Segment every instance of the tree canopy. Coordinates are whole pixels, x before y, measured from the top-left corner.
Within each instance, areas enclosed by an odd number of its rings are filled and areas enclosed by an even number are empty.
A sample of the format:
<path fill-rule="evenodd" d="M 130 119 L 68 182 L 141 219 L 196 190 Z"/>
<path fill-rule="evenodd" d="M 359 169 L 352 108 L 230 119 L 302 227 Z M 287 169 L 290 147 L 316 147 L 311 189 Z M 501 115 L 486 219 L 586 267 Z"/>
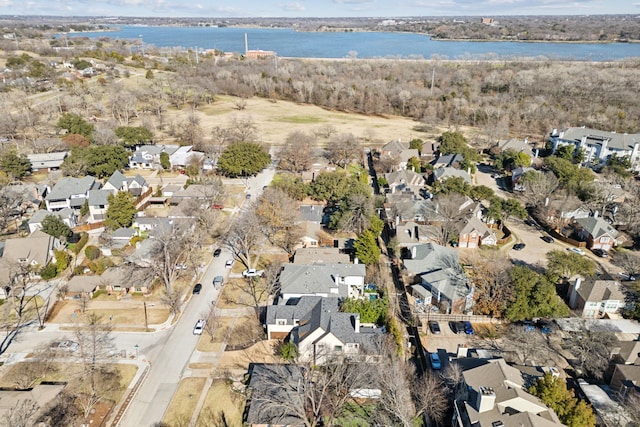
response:
<path fill-rule="evenodd" d="M 519 152 L 513 149 L 508 149 L 503 151 L 497 155 L 494 164 L 495 168 L 501 170 L 511 170 L 515 169 L 519 167 L 528 167 L 531 163 L 531 157 L 527 154 L 523 152 Z"/>
<path fill-rule="evenodd" d="M 100 145 L 94 145 L 87 147 L 73 147 L 70 154 L 63 160 L 62 169 L 66 175 L 77 176 L 91 175 L 100 178 L 111 176 L 115 171 L 123 168 L 128 164 L 129 154 L 127 150 L 122 146 Z"/>
<path fill-rule="evenodd" d="M 106 214 L 105 225 L 111 229 L 116 229 L 122 227 L 129 227 L 132 223 L 137 211 L 134 198 L 129 192 L 121 191 L 113 195 L 109 195 L 108 199 L 109 205 Z"/>
<path fill-rule="evenodd" d="M 89 123 L 83 118 L 80 115 L 72 113 L 64 113 L 58 120 L 56 127 L 58 129 L 65 130 L 69 133 L 74 134 L 79 134 L 84 136 L 90 139 L 94 131 L 94 125 Z"/>
<path fill-rule="evenodd" d="M 25 154 L 18 154 L 13 151 L 9 151 L 0 157 L 0 170 L 4 172 L 15 179 L 19 179 L 28 174 L 31 170 L 31 163 Z"/>
<path fill-rule="evenodd" d="M 567 389 L 565 381 L 559 378 L 555 378 L 548 372 L 545 376 L 539 379 L 529 388 L 529 392 L 540 399 L 543 403 L 555 411 L 562 423 L 569 427 L 595 427 L 596 423 L 596 419 L 591 406 L 582 400 L 576 398 L 572 390 Z"/>
<path fill-rule="evenodd" d="M 536 317 L 556 317 L 563 316 L 568 314 L 568 309 L 556 292 L 554 284 L 549 281 L 546 277 L 524 266 L 515 266 L 510 272 L 510 276 L 514 289 L 513 299 L 509 304 L 505 312 L 505 317 L 511 321 L 516 321 L 529 320 Z"/>
<path fill-rule="evenodd" d="M 218 160 L 218 170 L 224 175 L 230 177 L 246 177 L 255 175 L 261 171 L 271 163 L 271 156 L 261 144 L 249 142 L 238 142 L 232 144 L 223 150 Z"/>
<path fill-rule="evenodd" d="M 66 238 L 70 237 L 73 233 L 69 226 L 57 215 L 47 215 L 42 221 L 42 231 L 45 233 L 57 238 L 65 237 Z"/>
<path fill-rule="evenodd" d="M 475 163 L 479 161 L 480 157 L 478 153 L 470 147 L 469 148 L 467 139 L 459 132 L 445 132 L 437 139 L 440 144 L 438 150 L 442 155 L 453 154 L 458 154 L 462 155 L 464 159 L 461 165 L 461 169 L 468 169 L 475 170 Z"/>
<path fill-rule="evenodd" d="M 366 265 L 371 265 L 377 263 L 379 260 L 381 253 L 377 243 L 377 238 L 371 230 L 365 230 L 356 240 L 354 243 L 355 252 L 356 256 L 360 262 Z"/>
<path fill-rule="evenodd" d="M 547 276 L 554 283 L 563 278 L 567 279 L 577 274 L 590 277 L 595 276 L 596 264 L 592 260 L 585 256 L 570 251 L 554 250 L 547 253 Z"/>
<path fill-rule="evenodd" d="M 121 140 L 122 144 L 126 147 L 135 147 L 136 145 L 147 144 L 152 143 L 153 134 L 147 129 L 143 127 L 137 127 L 121 126 L 115 129 L 115 133 Z"/>

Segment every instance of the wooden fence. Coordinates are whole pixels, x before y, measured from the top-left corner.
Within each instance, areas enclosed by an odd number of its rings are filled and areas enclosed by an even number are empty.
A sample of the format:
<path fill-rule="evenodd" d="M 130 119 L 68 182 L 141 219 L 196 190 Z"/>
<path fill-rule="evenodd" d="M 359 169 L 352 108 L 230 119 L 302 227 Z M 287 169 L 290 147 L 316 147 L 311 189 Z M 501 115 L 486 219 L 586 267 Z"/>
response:
<path fill-rule="evenodd" d="M 89 223 L 76 226 L 73 230 L 73 231 L 77 233 L 80 232 L 85 232 L 105 227 L 105 225 L 104 221 L 100 221 L 100 222 L 93 223 Z"/>
<path fill-rule="evenodd" d="M 587 244 L 586 242 L 583 242 L 572 239 L 565 236 L 561 234 L 555 230 L 549 230 L 549 234 L 555 239 L 559 240 L 579 248 L 586 248 Z"/>

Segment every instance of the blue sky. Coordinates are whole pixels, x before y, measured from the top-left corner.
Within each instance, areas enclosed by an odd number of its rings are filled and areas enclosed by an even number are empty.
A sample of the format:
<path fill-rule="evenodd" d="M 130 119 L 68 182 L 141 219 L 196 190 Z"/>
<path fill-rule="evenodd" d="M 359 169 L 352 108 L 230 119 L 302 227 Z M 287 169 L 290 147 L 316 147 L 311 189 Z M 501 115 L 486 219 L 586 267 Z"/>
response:
<path fill-rule="evenodd" d="M 640 0 L 235 0 L 231 1 L 209 0 L 0 0 L 0 15 L 46 15 L 69 16 L 103 15 L 110 16 L 181 17 L 342 17 L 363 16 L 368 17 L 429 16 L 452 16 L 475 15 L 489 16 L 504 15 L 584 15 L 607 14 L 640 14 Z"/>

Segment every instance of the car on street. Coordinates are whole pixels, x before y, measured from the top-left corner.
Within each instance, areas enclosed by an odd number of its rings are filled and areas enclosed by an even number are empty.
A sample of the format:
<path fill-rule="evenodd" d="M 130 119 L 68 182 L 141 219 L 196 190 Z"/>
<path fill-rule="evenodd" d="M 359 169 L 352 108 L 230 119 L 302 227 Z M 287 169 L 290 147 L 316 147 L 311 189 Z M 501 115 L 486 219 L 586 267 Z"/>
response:
<path fill-rule="evenodd" d="M 526 244 L 524 243 L 516 243 L 513 247 L 514 250 L 519 251 L 525 248 L 526 246 Z"/>
<path fill-rule="evenodd" d="M 245 198 L 248 200 L 251 199 L 251 194 L 246 194 Z"/>
<path fill-rule="evenodd" d="M 430 330 L 432 334 L 440 334 L 441 332 L 440 326 L 439 325 L 437 321 L 429 321 L 428 324 Z"/>
<path fill-rule="evenodd" d="M 264 274 L 264 270 L 251 269 L 247 269 L 242 272 L 242 276 L 246 278 L 253 277 L 260 277 Z"/>
<path fill-rule="evenodd" d="M 470 321 L 464 321 L 464 330 L 465 334 L 469 335 L 473 335 L 475 331 Z"/>
<path fill-rule="evenodd" d="M 196 335 L 202 335 L 205 326 L 205 322 L 206 323 L 204 319 L 198 319 L 196 323 L 193 330 L 193 334 Z"/>
<path fill-rule="evenodd" d="M 449 324 L 450 329 L 456 334 L 463 334 L 464 332 L 464 322 L 462 321 L 450 321 Z"/>
<path fill-rule="evenodd" d="M 577 254 L 581 255 L 585 255 L 585 253 L 582 249 L 574 247 L 571 247 L 566 249 Z"/>
<path fill-rule="evenodd" d="M 202 284 L 198 283 L 194 286 L 193 291 L 193 295 L 199 295 L 202 289 Z"/>
<path fill-rule="evenodd" d="M 233 265 L 234 261 L 233 259 L 230 259 L 226 260 L 225 264 L 225 268 L 231 269 Z"/>
<path fill-rule="evenodd" d="M 219 275 L 217 276 L 215 276 L 213 280 L 213 286 L 217 289 L 218 289 L 222 286 L 223 282 L 223 276 Z"/>
<path fill-rule="evenodd" d="M 214 258 L 215 257 L 219 257 L 221 255 L 222 249 L 220 248 L 216 248 L 213 253 Z"/>
<path fill-rule="evenodd" d="M 524 220 L 524 223 L 529 226 L 535 227 L 536 225 L 536 223 L 531 219 L 528 218 Z"/>
<path fill-rule="evenodd" d="M 605 250 L 596 248 L 591 251 L 597 256 L 603 258 L 608 258 L 608 254 Z"/>
<path fill-rule="evenodd" d="M 434 352 L 432 353 L 430 353 L 430 359 L 431 365 L 434 370 L 438 370 L 441 369 L 441 362 L 438 354 Z"/>
<path fill-rule="evenodd" d="M 544 242 L 552 244 L 553 242 L 554 244 L 554 239 L 550 236 L 544 235 L 546 236 L 542 236 L 541 238 Z"/>
<path fill-rule="evenodd" d="M 79 348 L 79 343 L 75 342 L 76 341 L 62 340 L 64 341 L 57 342 L 53 342 L 50 347 L 52 351 L 57 351 L 74 352 L 78 350 Z"/>
<path fill-rule="evenodd" d="M 635 281 L 636 279 L 637 278 L 633 275 L 631 275 L 621 272 L 619 272 L 618 275 L 619 275 L 625 280 L 631 281 Z"/>

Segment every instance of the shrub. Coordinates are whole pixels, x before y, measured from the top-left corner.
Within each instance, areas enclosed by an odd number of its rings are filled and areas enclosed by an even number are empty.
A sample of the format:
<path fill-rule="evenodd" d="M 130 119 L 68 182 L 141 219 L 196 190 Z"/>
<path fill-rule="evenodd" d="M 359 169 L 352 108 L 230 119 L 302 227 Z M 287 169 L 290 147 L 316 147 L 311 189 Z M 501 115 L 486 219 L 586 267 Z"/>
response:
<path fill-rule="evenodd" d="M 71 255 L 67 252 L 64 250 L 56 250 L 58 251 L 54 251 L 54 253 L 56 260 L 56 264 L 57 272 L 60 273 L 64 271 L 68 266 L 71 259 Z"/>
<path fill-rule="evenodd" d="M 87 233 L 84 232 L 80 234 L 80 238 L 71 249 L 77 255 L 87 243 L 89 237 Z"/>
<path fill-rule="evenodd" d="M 93 261 L 94 260 L 98 259 L 101 255 L 101 250 L 97 247 L 92 245 L 85 247 L 85 254 L 88 259 Z"/>
<path fill-rule="evenodd" d="M 99 289 L 95 291 L 92 297 L 92 299 L 95 299 L 99 297 L 100 295 L 107 294 L 107 291 L 104 289 Z"/>
<path fill-rule="evenodd" d="M 85 267 L 81 265 L 79 266 L 74 267 L 73 271 L 73 275 L 76 276 L 85 274 L 84 273 L 84 271 Z"/>
<path fill-rule="evenodd" d="M 52 263 L 48 263 L 47 265 L 41 268 L 39 273 L 42 278 L 42 279 L 47 280 L 55 278 L 57 276 L 58 272 L 56 265 L 56 264 Z"/>
<path fill-rule="evenodd" d="M 294 360 L 298 356 L 298 352 L 297 348 L 294 343 L 288 341 L 279 346 L 278 350 L 280 357 L 284 360 Z"/>

